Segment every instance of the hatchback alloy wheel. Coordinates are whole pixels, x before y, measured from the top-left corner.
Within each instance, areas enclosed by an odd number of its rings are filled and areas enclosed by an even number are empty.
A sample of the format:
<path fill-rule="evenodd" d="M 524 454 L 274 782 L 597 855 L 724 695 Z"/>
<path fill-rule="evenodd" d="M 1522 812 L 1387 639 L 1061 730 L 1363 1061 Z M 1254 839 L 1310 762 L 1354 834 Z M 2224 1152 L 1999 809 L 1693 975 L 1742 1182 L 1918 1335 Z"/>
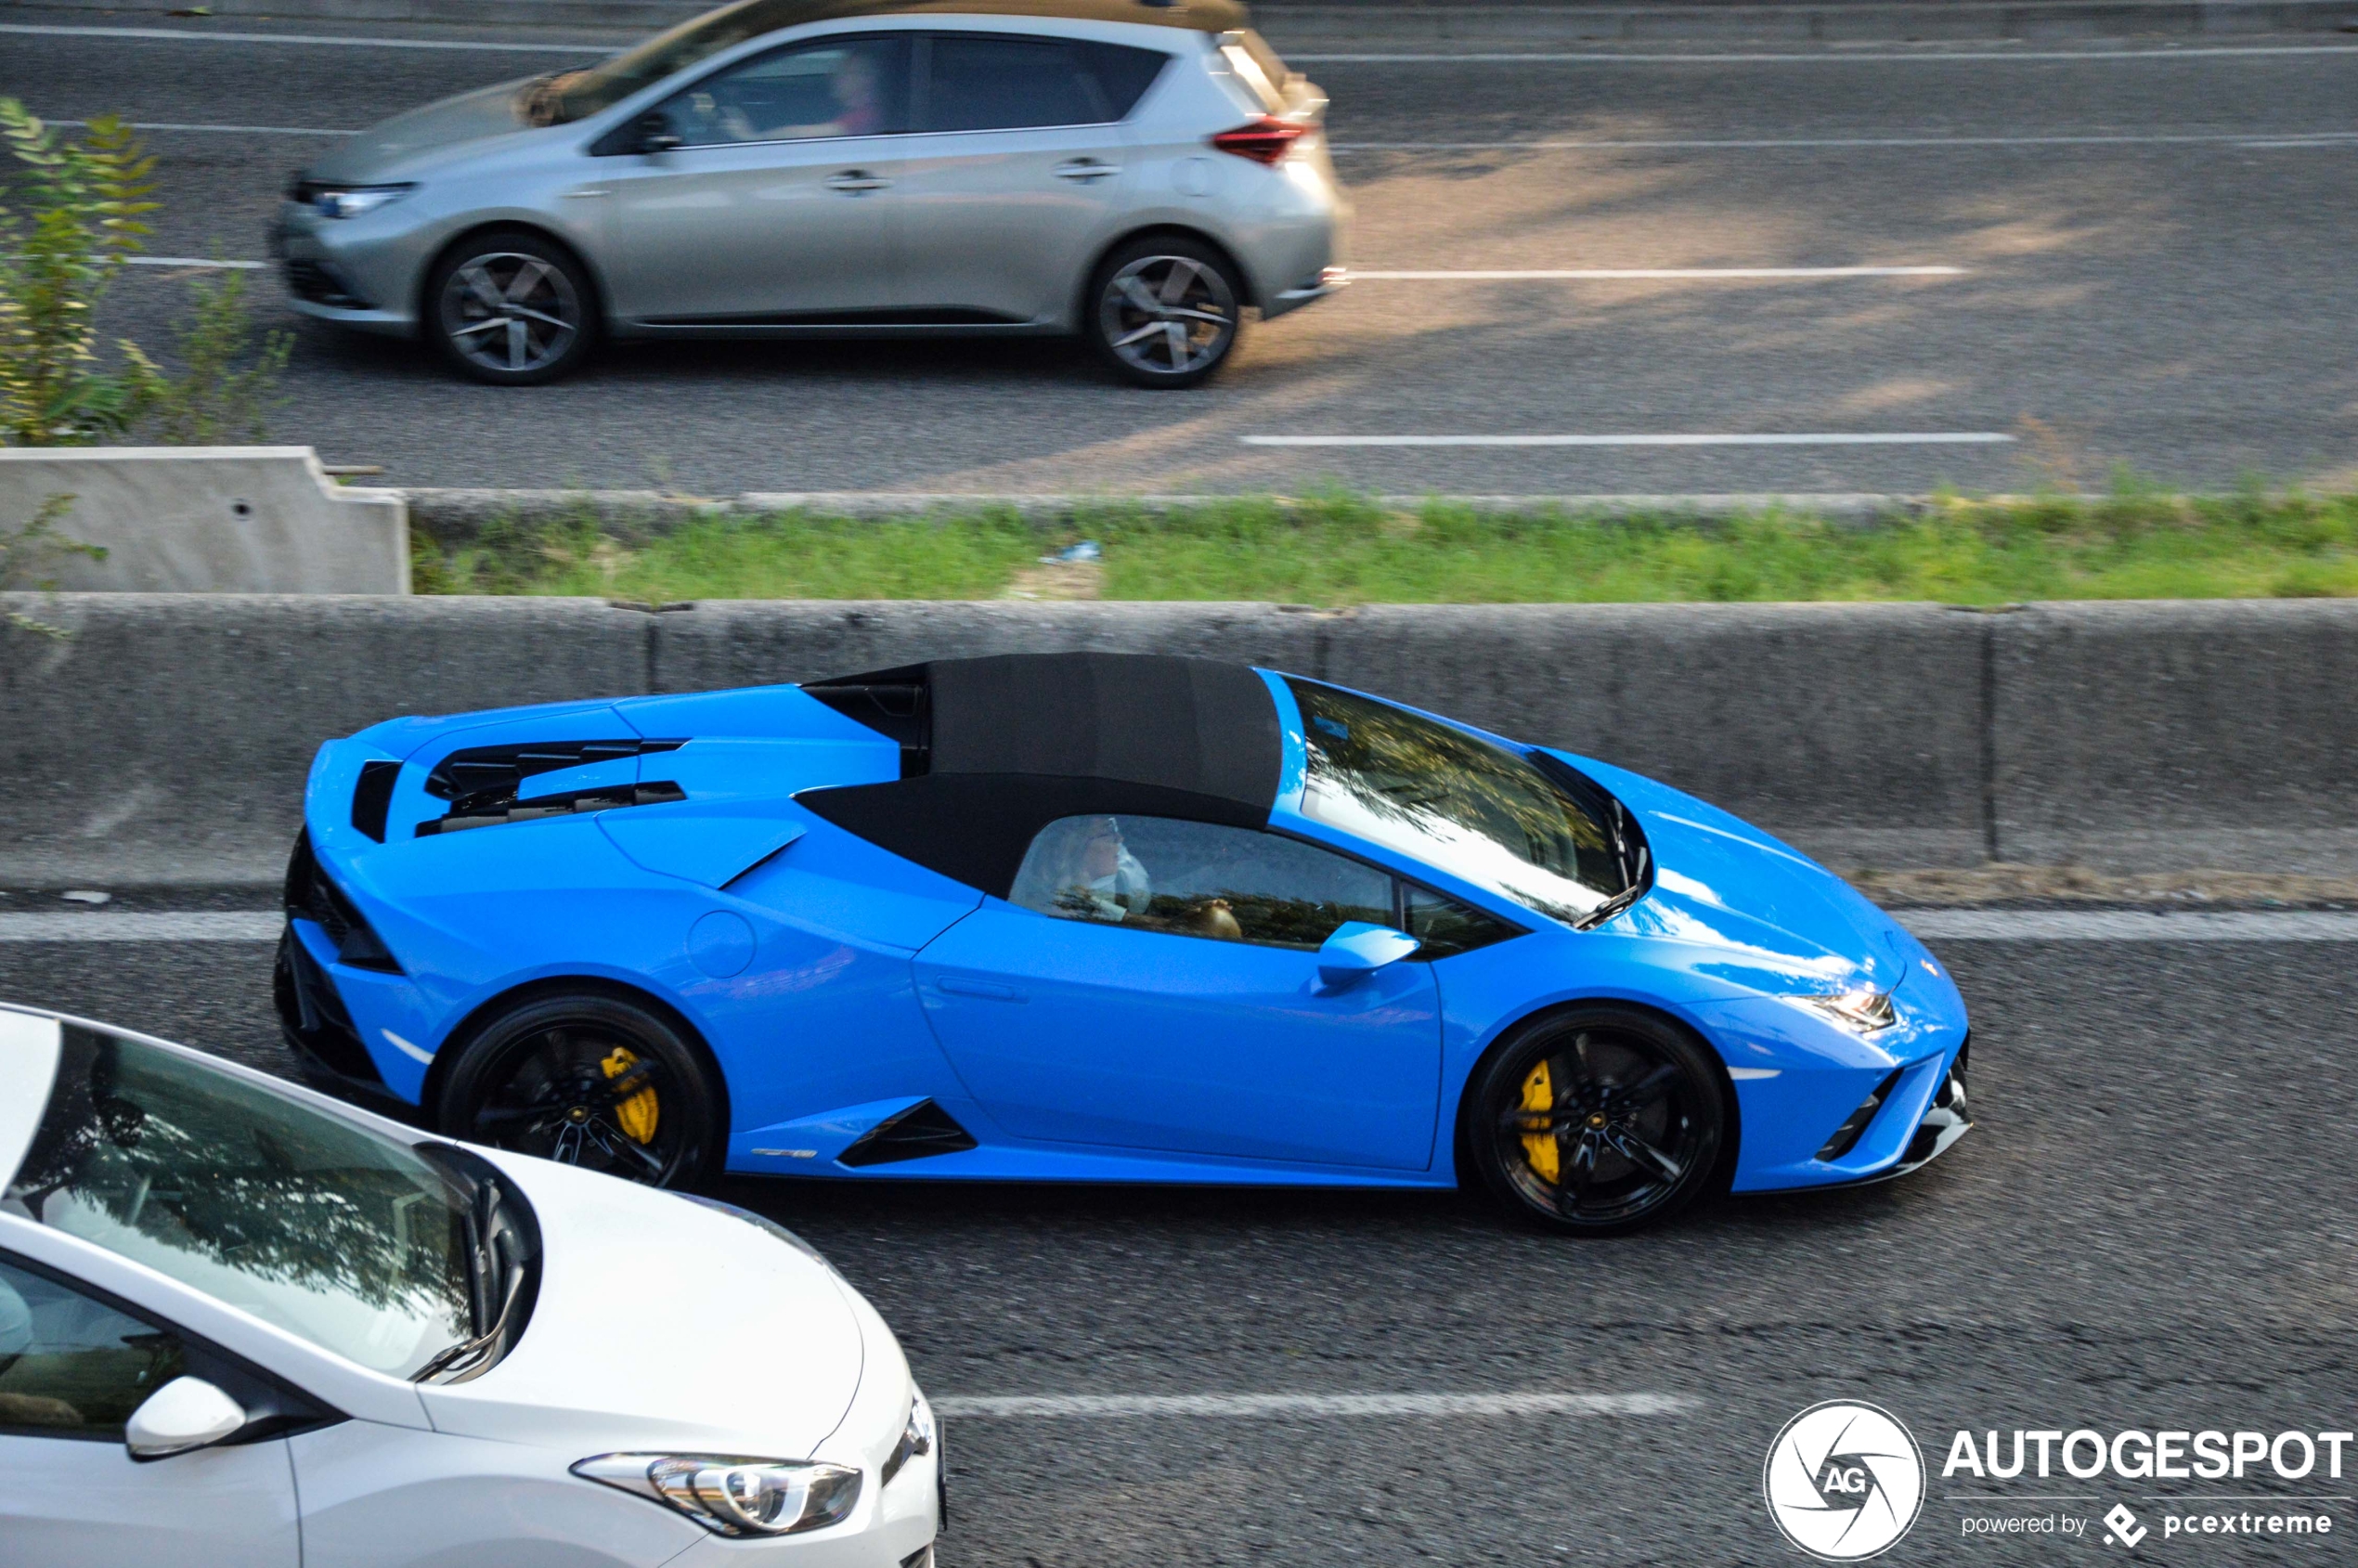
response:
<path fill-rule="evenodd" d="M 514 385 L 546 381 L 566 372 L 585 355 L 595 334 L 588 288 L 571 260 L 536 236 L 521 233 L 493 235 L 454 255 L 440 271 L 434 292 L 436 340 L 447 358 L 477 379 Z"/>
<path fill-rule="evenodd" d="M 1180 240 L 1134 247 L 1118 253 L 1099 275 L 1090 337 L 1117 370 L 1137 384 L 1165 387 L 1191 385 L 1211 373 L 1226 358 L 1237 338 L 1241 319 L 1237 288 L 1224 262 L 1208 249 Z"/>

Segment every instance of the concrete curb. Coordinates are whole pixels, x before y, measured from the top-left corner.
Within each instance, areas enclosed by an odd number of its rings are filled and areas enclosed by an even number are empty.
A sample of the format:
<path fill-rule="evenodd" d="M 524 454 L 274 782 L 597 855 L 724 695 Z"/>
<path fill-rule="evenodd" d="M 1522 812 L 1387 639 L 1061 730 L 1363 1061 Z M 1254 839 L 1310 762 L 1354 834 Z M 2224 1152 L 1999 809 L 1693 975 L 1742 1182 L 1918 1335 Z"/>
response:
<path fill-rule="evenodd" d="M 411 589 L 407 506 L 397 492 L 348 490 L 334 485 L 308 447 L 100 447 L 0 449 L 0 528 L 22 525 L 51 497 L 71 497 L 71 507 L 57 526 L 61 537 L 105 549 L 104 560 L 65 555 L 28 574 L 31 579 L 82 590 L 405 594 Z"/>
<path fill-rule="evenodd" d="M 1266 5 L 1255 9 L 1256 23 L 1281 50 L 1302 54 L 1432 46 L 1525 49 L 1594 43 L 1730 44 L 1789 42 L 2048 40 L 2146 37 L 2223 37 L 2346 31 L 2358 27 L 2358 0 L 1836 0 L 1817 4 L 1748 4 L 1742 0 L 1613 6 L 1498 3 L 1354 4 Z M 319 19 L 573 30 L 576 34 L 662 28 L 711 8 L 700 0 L 212 0 L 215 19 Z M 0 0 L 0 10 L 74 11 L 152 18 L 151 10 L 124 11 L 119 0 Z"/>
<path fill-rule="evenodd" d="M 1043 525 L 1108 514 L 1160 516 L 1237 500 L 1272 500 L 1284 507 L 1300 499 L 1282 496 L 891 493 L 887 492 L 747 492 L 732 498 L 700 498 L 657 492 L 440 488 L 405 488 L 380 492 L 404 498 L 413 526 L 444 547 L 469 543 L 497 522 L 531 527 L 589 520 L 623 538 L 663 534 L 699 518 L 745 518 L 787 512 L 878 521 L 920 519 L 955 512 L 1011 512 Z M 1434 502 L 1483 512 L 1607 517 L 1646 515 L 1709 520 L 1776 510 L 1811 514 L 1853 526 L 1919 513 L 1932 502 L 1930 498 L 1864 493 L 1723 494 L 1379 495 L 1367 499 L 1387 509 L 1413 511 Z"/>
<path fill-rule="evenodd" d="M 1837 867 L 1935 867 L 2028 861 L 2129 875 L 2209 866 L 2340 877 L 2358 874 L 2358 728 L 2346 694 L 2358 683 L 2358 601 L 2046 603 L 2002 614 L 1962 614 L 1925 604 L 1378 605 L 1332 614 L 1251 603 L 711 602 L 647 614 L 586 600 L 17 593 L 0 604 L 67 628 L 69 640 L 0 629 L 0 886 L 266 882 L 284 865 L 311 754 L 319 743 L 391 715 L 789 680 L 957 654 L 1075 649 L 1198 653 L 1328 678 L 1639 770 L 1739 812 Z"/>

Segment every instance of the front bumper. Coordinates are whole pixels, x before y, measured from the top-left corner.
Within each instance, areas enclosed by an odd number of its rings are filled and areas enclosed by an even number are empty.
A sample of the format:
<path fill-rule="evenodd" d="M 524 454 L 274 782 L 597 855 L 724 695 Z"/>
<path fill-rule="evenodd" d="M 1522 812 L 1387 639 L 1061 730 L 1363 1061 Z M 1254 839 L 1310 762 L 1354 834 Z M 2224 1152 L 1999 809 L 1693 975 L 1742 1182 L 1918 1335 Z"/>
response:
<path fill-rule="evenodd" d="M 292 307 L 304 315 L 373 332 L 407 336 L 415 330 L 415 314 L 408 308 L 421 258 L 408 234 L 375 214 L 334 222 L 334 227 L 300 203 L 284 201 L 268 234 L 268 251 L 278 265 Z"/>
<path fill-rule="evenodd" d="M 1866 1186 L 1911 1174 L 1942 1155 L 1974 1127 L 1967 1095 L 1967 1062 L 1971 1039 L 1961 1047 L 1930 1107 L 1924 1113 L 1898 1162 L 1885 1170 L 1839 1186 Z"/>

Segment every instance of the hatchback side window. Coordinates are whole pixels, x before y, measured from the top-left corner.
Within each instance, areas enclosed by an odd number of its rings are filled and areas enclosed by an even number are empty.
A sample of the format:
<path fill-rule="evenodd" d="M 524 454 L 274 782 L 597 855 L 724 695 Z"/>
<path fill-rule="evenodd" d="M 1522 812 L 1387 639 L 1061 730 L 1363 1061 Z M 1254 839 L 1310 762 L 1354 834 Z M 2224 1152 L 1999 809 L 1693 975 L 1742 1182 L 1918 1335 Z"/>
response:
<path fill-rule="evenodd" d="M 668 100 L 662 111 L 684 144 L 691 147 L 896 134 L 907 129 L 907 44 L 900 38 L 867 37 L 833 40 L 776 50 L 719 71 Z"/>
<path fill-rule="evenodd" d="M 1117 118 L 1078 48 L 1066 41 L 987 34 L 934 34 L 928 39 L 930 61 L 926 76 L 921 129 L 934 133 L 1063 126 L 1104 123 Z"/>
<path fill-rule="evenodd" d="M 49 1278 L 0 1260 L 0 1433 L 120 1442 L 129 1417 L 153 1392 L 183 1372 L 184 1350 L 176 1337 Z"/>
<path fill-rule="evenodd" d="M 1250 829 L 1164 818 L 1105 814 L 1059 818 L 1035 836 L 1011 890 L 1010 901 L 1050 916 L 1118 925 L 1136 929 L 1312 951 L 1345 922 L 1393 923 L 1392 878 L 1381 871 L 1299 841 Z"/>

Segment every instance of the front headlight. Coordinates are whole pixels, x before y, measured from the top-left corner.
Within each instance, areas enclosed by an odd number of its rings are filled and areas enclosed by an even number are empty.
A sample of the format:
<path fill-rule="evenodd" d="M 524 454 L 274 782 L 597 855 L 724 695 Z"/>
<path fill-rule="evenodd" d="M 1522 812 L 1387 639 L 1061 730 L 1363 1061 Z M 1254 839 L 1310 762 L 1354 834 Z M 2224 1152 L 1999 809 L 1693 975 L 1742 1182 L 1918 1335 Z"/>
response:
<path fill-rule="evenodd" d="M 1897 1021 L 1891 992 L 1874 992 L 1863 989 L 1833 995 L 1809 996 L 1794 999 L 1814 1009 L 1842 1027 L 1862 1034 L 1872 1033 L 1893 1026 Z"/>
<path fill-rule="evenodd" d="M 356 217 L 398 201 L 415 189 L 412 184 L 345 187 L 312 183 L 304 185 L 301 198 L 325 217 L 338 219 Z"/>
<path fill-rule="evenodd" d="M 572 1473 L 665 1503 L 721 1536 L 779 1536 L 824 1528 L 847 1519 L 858 1499 L 862 1481 L 859 1471 L 834 1464 L 723 1456 L 618 1453 L 589 1458 L 571 1466 Z"/>
<path fill-rule="evenodd" d="M 880 1470 L 880 1484 L 888 1486 L 911 1458 L 933 1452 L 936 1442 L 934 1419 L 929 1406 L 921 1393 L 913 1393 L 910 1412 L 902 1435 Z"/>

